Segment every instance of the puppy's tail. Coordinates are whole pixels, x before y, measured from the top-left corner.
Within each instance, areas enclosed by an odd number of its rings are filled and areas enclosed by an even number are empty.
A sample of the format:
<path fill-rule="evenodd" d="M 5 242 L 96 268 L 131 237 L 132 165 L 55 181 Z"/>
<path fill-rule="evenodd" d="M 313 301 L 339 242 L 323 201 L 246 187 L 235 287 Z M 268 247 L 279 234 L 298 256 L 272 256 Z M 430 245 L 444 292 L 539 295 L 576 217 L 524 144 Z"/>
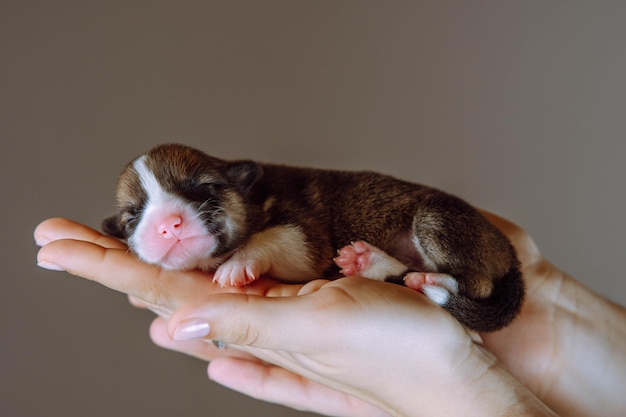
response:
<path fill-rule="evenodd" d="M 524 300 L 525 288 L 521 272 L 518 267 L 513 267 L 505 276 L 495 281 L 492 293 L 487 299 L 472 299 L 461 295 L 451 294 L 443 307 L 447 310 L 468 329 L 480 332 L 489 332 L 498 330 L 510 324 L 520 311 Z"/>

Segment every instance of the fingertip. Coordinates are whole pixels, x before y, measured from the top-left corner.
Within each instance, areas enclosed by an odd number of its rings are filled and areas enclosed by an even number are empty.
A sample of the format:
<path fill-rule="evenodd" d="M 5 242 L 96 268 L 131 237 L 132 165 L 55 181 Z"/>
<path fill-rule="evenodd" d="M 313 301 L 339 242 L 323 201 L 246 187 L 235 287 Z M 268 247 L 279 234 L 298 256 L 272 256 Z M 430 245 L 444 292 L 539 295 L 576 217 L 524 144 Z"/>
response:
<path fill-rule="evenodd" d="M 311 332 L 311 327 L 316 332 L 321 323 L 313 318 L 315 313 L 307 314 L 312 309 L 316 310 L 316 301 L 307 301 L 308 297 L 295 296 L 271 297 L 251 294 L 229 293 L 211 294 L 194 304 L 188 304 L 177 310 L 170 317 L 168 323 L 169 334 L 179 340 L 205 339 L 222 341 L 230 345 L 247 346 L 265 349 L 308 349 L 316 343 Z M 296 310 L 303 314 L 292 314 Z"/>
<path fill-rule="evenodd" d="M 134 307 L 142 309 L 147 309 L 149 306 L 141 299 L 132 295 L 128 295 L 128 300 L 130 304 Z"/>
<path fill-rule="evenodd" d="M 199 318 L 192 318 L 179 322 L 174 329 L 173 334 L 171 334 L 172 339 L 177 342 L 184 341 L 203 339 L 209 335 L 211 328 L 210 324 L 206 320 Z"/>
<path fill-rule="evenodd" d="M 204 340 L 174 341 L 170 336 L 168 332 L 166 320 L 160 317 L 153 320 L 149 330 L 150 337 L 153 343 L 159 347 L 169 350 L 185 354 L 205 361 L 213 361 L 220 357 L 220 355 L 244 355 L 236 351 L 228 350 L 219 350 L 214 344 Z"/>
<path fill-rule="evenodd" d="M 172 344 L 174 343 L 170 337 L 167 330 L 167 321 L 160 317 L 156 317 L 152 322 L 149 328 L 149 335 L 152 342 L 156 345 L 163 348 L 171 348 Z"/>
<path fill-rule="evenodd" d="M 125 243 L 104 234 L 99 231 L 87 226 L 62 217 L 57 217 L 44 220 L 36 226 L 33 235 L 36 244 L 41 247 L 57 240 L 70 239 L 91 242 L 103 247 L 122 249 L 126 248 Z"/>
<path fill-rule="evenodd" d="M 213 320 L 216 314 L 219 314 L 220 306 L 222 304 L 223 298 L 218 294 L 183 306 L 174 311 L 167 321 L 166 325 L 168 334 L 171 339 L 180 341 L 185 340 L 201 339 L 206 337 L 211 328 L 209 322 Z M 206 330 L 201 333 L 194 333 L 194 326 L 196 331 L 200 327 Z"/>
<path fill-rule="evenodd" d="M 63 271 L 67 269 L 62 266 L 58 254 L 58 253 L 63 251 L 57 251 L 58 241 L 52 241 L 54 242 L 49 242 L 42 246 L 37 253 L 37 265 L 42 268 L 55 271 Z"/>
<path fill-rule="evenodd" d="M 175 311 L 169 319 L 168 324 L 168 333 L 173 340 L 179 341 L 202 340 L 219 340 L 229 344 L 246 346 L 267 347 L 261 345 L 264 341 L 259 340 L 259 326 L 267 329 L 272 326 L 264 326 L 267 322 L 272 320 L 268 318 L 268 310 L 273 310 L 266 305 L 279 299 L 233 293 L 223 293 L 210 296 L 194 304 L 188 304 Z"/>
<path fill-rule="evenodd" d="M 54 240 L 58 239 L 58 232 L 66 229 L 75 223 L 65 218 L 59 217 L 55 217 L 53 218 L 49 218 L 42 221 L 35 227 L 33 234 L 35 242 L 38 246 L 44 246 Z"/>
<path fill-rule="evenodd" d="M 54 239 L 39 249 L 37 256 L 37 262 L 39 266 L 47 269 L 69 271 L 72 260 L 80 259 L 77 256 L 77 250 L 83 242 L 70 239 L 62 239 Z"/>
<path fill-rule="evenodd" d="M 298 296 L 308 295 L 317 291 L 330 282 L 329 280 L 319 279 L 316 280 L 308 282 L 301 287 L 297 293 Z"/>
<path fill-rule="evenodd" d="M 50 262 L 41 260 L 43 261 L 37 261 L 37 265 L 41 268 L 46 269 L 52 271 L 65 271 L 65 269 L 60 266 Z"/>
<path fill-rule="evenodd" d="M 236 357 L 219 357 L 213 359 L 209 364 L 207 368 L 207 375 L 210 380 L 229 388 L 239 391 L 246 389 L 250 390 L 257 386 L 262 379 L 266 368 L 257 361 L 252 361 Z"/>
<path fill-rule="evenodd" d="M 490 212 L 485 211 L 481 211 L 484 217 L 504 234 L 505 234 L 515 248 L 520 261 L 524 264 L 529 264 L 535 262 L 543 258 L 542 257 L 540 250 L 533 238 L 519 225 L 505 218 Z"/>
<path fill-rule="evenodd" d="M 207 375 L 209 379 L 215 382 L 221 383 L 222 377 L 225 372 L 228 373 L 228 360 L 224 361 L 223 358 L 216 358 L 210 362 L 207 367 Z"/>
<path fill-rule="evenodd" d="M 33 236 L 36 246 L 42 247 L 49 243 L 52 240 L 46 235 L 45 231 L 41 230 L 37 227 L 34 231 Z"/>

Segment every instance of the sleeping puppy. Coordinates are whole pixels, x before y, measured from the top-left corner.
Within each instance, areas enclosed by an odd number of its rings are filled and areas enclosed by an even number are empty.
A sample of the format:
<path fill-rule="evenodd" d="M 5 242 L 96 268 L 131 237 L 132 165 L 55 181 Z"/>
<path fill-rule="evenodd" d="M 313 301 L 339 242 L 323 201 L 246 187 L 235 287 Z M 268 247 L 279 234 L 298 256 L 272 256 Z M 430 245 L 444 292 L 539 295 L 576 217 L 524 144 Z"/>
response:
<path fill-rule="evenodd" d="M 508 325 L 520 311 L 524 295 L 524 286 L 515 252 L 508 240 L 475 209 L 460 199 L 435 189 L 375 173 L 324 170 L 259 163 L 248 160 L 224 161 L 185 145 L 160 145 L 130 162 L 122 172 L 117 185 L 118 213 L 103 222 L 104 232 L 127 241 L 132 251 L 143 261 L 170 269 L 199 269 L 214 272 L 214 281 L 223 286 L 243 286 L 265 275 L 289 282 L 304 282 L 320 278 L 332 279 L 353 275 L 399 283 L 410 273 L 419 290 L 448 311 L 470 330 L 493 331 Z"/>

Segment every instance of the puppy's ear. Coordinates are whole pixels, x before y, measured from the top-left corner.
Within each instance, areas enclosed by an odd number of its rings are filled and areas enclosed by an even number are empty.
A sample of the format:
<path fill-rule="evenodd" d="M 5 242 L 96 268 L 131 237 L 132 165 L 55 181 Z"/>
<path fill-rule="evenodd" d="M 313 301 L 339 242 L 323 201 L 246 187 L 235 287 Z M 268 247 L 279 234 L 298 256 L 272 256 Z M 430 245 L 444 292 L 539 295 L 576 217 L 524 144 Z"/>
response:
<path fill-rule="evenodd" d="M 121 239 L 127 239 L 126 232 L 122 226 L 120 218 L 120 214 L 118 213 L 103 220 L 101 226 L 103 231 L 108 235 Z"/>
<path fill-rule="evenodd" d="M 238 161 L 230 163 L 227 167 L 226 172 L 227 177 L 243 194 L 247 194 L 255 183 L 261 178 L 263 171 L 262 167 L 254 161 Z"/>

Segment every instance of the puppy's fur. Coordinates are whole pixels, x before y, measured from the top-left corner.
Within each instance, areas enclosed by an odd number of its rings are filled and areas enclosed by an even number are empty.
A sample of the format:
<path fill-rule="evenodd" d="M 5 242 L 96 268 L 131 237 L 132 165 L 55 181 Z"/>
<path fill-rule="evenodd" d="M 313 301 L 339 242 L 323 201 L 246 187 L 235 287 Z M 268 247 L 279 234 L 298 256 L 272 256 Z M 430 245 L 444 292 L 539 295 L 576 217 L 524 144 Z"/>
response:
<path fill-rule="evenodd" d="M 214 279 L 222 285 L 242 286 L 265 274 L 290 282 L 303 282 L 323 277 L 333 279 L 347 274 L 402 283 L 405 274 L 414 274 L 421 283 L 417 286 L 432 300 L 441 305 L 470 330 L 494 331 L 510 323 L 520 310 L 524 295 L 524 288 L 517 258 L 509 241 L 476 210 L 460 199 L 435 189 L 371 172 L 346 172 L 264 164 L 246 160 L 228 161 L 215 158 L 183 145 L 161 145 L 132 161 L 122 172 L 117 187 L 118 213 L 104 221 L 103 228 L 108 234 L 127 240 L 131 249 L 144 261 L 173 269 L 199 268 L 215 272 Z"/>

